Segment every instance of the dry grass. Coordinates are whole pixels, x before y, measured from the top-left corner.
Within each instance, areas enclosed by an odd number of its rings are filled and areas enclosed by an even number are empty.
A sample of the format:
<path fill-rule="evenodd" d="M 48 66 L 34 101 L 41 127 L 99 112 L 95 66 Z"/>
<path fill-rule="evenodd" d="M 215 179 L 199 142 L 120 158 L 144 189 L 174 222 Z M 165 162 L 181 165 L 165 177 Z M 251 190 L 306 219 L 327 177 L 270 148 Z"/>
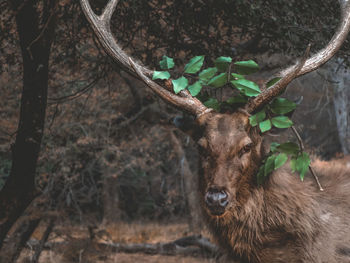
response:
<path fill-rule="evenodd" d="M 113 239 L 114 242 L 127 243 L 149 243 L 168 242 L 189 235 L 193 234 L 189 229 L 187 223 L 180 223 L 162 224 L 149 222 L 147 223 L 140 222 L 136 223 L 124 223 L 112 224 L 108 225 L 105 229 Z"/>

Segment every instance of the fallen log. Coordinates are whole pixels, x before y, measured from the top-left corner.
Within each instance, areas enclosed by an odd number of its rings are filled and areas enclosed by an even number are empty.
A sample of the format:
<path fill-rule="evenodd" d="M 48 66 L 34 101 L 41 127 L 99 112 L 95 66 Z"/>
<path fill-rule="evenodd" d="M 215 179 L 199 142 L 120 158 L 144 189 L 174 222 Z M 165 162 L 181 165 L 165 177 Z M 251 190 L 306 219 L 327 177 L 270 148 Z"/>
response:
<path fill-rule="evenodd" d="M 91 241 L 95 248 L 97 250 L 101 252 L 118 253 L 141 253 L 155 255 L 162 255 L 173 256 L 177 255 L 188 256 L 201 256 L 209 258 L 214 258 L 220 256 L 217 246 L 213 244 L 206 238 L 199 235 L 194 235 L 192 236 L 184 237 L 176 240 L 172 242 L 151 244 L 152 243 L 129 243 L 101 242 Z M 55 248 L 69 245 L 69 241 L 64 241 L 62 242 L 47 242 L 43 248 L 43 249 L 47 250 L 51 250 Z M 39 240 L 31 239 L 28 243 L 28 247 L 34 249 L 40 245 Z"/>

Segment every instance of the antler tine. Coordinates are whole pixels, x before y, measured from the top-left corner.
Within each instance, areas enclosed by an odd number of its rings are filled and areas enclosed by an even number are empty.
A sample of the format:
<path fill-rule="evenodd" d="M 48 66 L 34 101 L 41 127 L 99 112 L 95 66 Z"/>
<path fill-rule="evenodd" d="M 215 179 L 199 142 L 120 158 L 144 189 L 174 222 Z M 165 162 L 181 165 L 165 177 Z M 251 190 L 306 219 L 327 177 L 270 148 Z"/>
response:
<path fill-rule="evenodd" d="M 90 5 L 89 0 L 80 0 L 80 3 L 87 19 L 92 27 L 100 42 L 109 56 L 113 57 L 112 58 L 123 66 L 123 68 L 133 75 L 137 77 L 137 75 L 134 70 L 130 66 L 129 61 L 129 57 L 120 47 L 116 42 L 110 28 L 110 20 L 114 12 L 119 0 L 110 0 L 104 9 L 101 15 L 99 16 L 95 14 Z M 152 71 L 143 66 L 139 65 L 139 69 L 141 70 L 144 75 L 150 76 L 152 75 Z"/>
<path fill-rule="evenodd" d="M 105 7 L 100 18 L 103 22 L 104 20 L 106 24 L 106 27 L 110 28 L 110 21 L 114 12 L 119 1 L 120 0 L 110 0 Z"/>
<path fill-rule="evenodd" d="M 283 77 L 276 84 L 269 88 L 264 90 L 260 95 L 253 99 L 246 105 L 245 110 L 251 113 L 262 107 L 271 101 L 275 97 L 282 93 L 289 83 L 294 79 L 305 74 L 315 70 L 325 63 L 334 56 L 334 54 L 338 51 L 345 40 L 347 36 L 350 29 L 350 1 L 344 2 L 341 6 L 342 15 L 341 16 L 341 21 L 335 33 L 330 41 L 325 48 L 321 50 L 310 58 L 303 62 L 304 58 L 296 65 L 291 66 L 279 72 L 275 77 Z M 308 52 L 304 53 L 307 54 Z"/>
<path fill-rule="evenodd" d="M 249 113 L 251 113 L 257 109 L 258 109 L 263 106 L 274 98 L 282 93 L 287 85 L 295 78 L 296 78 L 301 70 L 305 64 L 310 51 L 311 45 L 309 44 L 303 57 L 296 65 L 292 66 L 292 70 L 291 70 L 281 79 L 272 87 L 268 89 L 266 89 L 258 96 L 252 100 L 247 104 L 246 103 L 245 110 Z"/>
<path fill-rule="evenodd" d="M 154 72 L 139 64 L 134 62 L 120 47 L 116 42 L 110 28 L 110 21 L 119 0 L 110 0 L 104 9 L 101 15 L 97 16 L 91 8 L 88 0 L 80 0 L 81 5 L 84 12 L 93 29 L 105 50 L 113 59 L 119 63 L 130 73 L 134 76 L 140 79 L 165 101 L 171 103 L 175 106 L 199 117 L 199 116 L 212 110 L 206 107 L 197 99 L 191 96 L 188 91 L 182 91 L 177 95 L 167 90 L 156 83 L 149 78 Z"/>

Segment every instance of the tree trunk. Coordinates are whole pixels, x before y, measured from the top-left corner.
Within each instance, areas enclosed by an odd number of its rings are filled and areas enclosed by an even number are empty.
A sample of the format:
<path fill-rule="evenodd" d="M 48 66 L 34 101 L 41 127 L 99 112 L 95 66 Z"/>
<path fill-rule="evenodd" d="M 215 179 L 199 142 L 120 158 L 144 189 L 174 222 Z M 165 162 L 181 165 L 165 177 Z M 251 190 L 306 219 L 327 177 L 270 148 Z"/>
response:
<path fill-rule="evenodd" d="M 197 173 L 191 171 L 191 169 L 186 157 L 186 154 L 184 150 L 181 145 L 181 143 L 174 133 L 170 131 L 170 136 L 173 143 L 173 147 L 178 156 L 180 162 L 179 164 L 182 175 L 184 179 L 184 188 L 186 201 L 188 205 L 190 215 L 189 220 L 189 224 L 190 230 L 194 232 L 200 234 L 203 227 L 202 213 L 200 203 L 198 185 L 199 185 L 198 181 L 198 177 Z"/>
<path fill-rule="evenodd" d="M 329 68 L 330 68 L 328 76 L 329 76 L 330 82 L 333 89 L 334 93 L 333 99 L 338 132 L 339 139 L 342 149 L 343 153 L 346 155 L 350 153 L 350 92 L 348 86 L 350 83 L 350 77 L 349 73 L 344 64 L 344 60 L 339 58 L 329 63 Z"/>
<path fill-rule="evenodd" d="M 12 165 L 9 177 L 0 193 L 0 248 L 7 233 L 17 219 L 36 196 L 35 181 L 35 176 L 36 166 L 43 134 L 47 99 L 48 77 L 48 67 L 50 48 L 53 40 L 54 26 L 54 8 L 56 5 L 56 0 L 45 0 L 42 8 L 37 6 L 36 1 L 32 0 L 17 0 L 12 2 L 13 9 L 16 15 L 16 21 L 23 61 L 23 88 L 21 101 L 20 116 L 16 139 L 12 149 Z M 42 17 L 42 23 L 38 20 Z"/>
<path fill-rule="evenodd" d="M 116 184 L 118 183 L 118 179 L 116 175 L 111 172 L 110 172 L 108 168 L 107 170 L 104 174 L 103 185 L 103 218 L 102 225 L 107 225 L 110 223 L 114 223 L 120 221 L 124 212 L 120 209 L 119 204 L 120 206 L 119 199 L 119 193 L 115 190 L 117 189 Z"/>

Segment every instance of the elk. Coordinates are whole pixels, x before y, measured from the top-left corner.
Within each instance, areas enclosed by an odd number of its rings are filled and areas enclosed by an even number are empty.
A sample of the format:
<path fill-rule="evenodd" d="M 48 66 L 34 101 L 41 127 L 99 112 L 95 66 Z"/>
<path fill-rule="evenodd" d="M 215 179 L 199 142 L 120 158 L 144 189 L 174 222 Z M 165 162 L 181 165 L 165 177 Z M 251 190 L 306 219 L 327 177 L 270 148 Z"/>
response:
<path fill-rule="evenodd" d="M 248 117 L 283 92 L 287 85 L 294 79 L 316 69 L 329 60 L 337 51 L 345 40 L 350 28 L 350 1 L 342 1 L 342 19 L 333 37 L 325 48 L 308 58 L 308 52 L 298 63 L 283 70 L 278 75 L 282 78 L 271 87 L 263 89 L 262 93 L 249 101 L 243 108 L 231 113 L 220 113 L 206 107 L 196 98 L 191 96 L 185 89 L 177 94 L 172 93 L 172 83 L 166 80 L 161 84 L 151 80 L 153 71 L 136 62 L 125 53 L 116 42 L 110 29 L 110 20 L 119 0 L 110 0 L 99 17 L 95 14 L 87 0 L 80 0 L 83 11 L 107 53 L 128 72 L 141 80 L 152 90 L 165 101 L 195 116 L 199 134 L 198 144 L 201 160 L 201 169 L 199 175 L 199 191 L 205 218 L 217 242 L 227 255 L 228 260 L 235 262 L 350 262 L 350 191 L 350 171 L 345 166 L 323 165 L 314 167 L 325 187 L 325 191 L 320 191 L 309 181 L 302 182 L 287 168 L 277 169 L 261 186 L 256 183 L 256 175 L 266 152 L 263 145 L 262 134 L 249 124 Z"/>

